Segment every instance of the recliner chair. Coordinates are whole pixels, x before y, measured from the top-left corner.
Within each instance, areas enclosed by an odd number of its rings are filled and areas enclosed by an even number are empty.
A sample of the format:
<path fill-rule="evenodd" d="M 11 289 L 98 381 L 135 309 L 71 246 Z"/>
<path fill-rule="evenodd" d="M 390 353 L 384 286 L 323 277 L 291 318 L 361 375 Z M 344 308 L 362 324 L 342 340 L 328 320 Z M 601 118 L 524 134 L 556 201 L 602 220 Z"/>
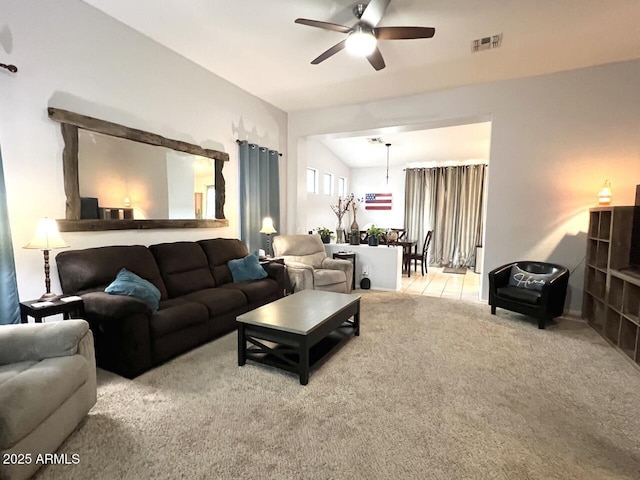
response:
<path fill-rule="evenodd" d="M 284 258 L 290 285 L 290 289 L 294 292 L 307 289 L 311 289 L 344 293 L 350 293 L 352 285 L 353 265 L 351 261 L 338 259 L 332 259 L 327 257 L 321 238 L 317 235 L 280 235 L 273 238 L 273 244 L 274 256 Z"/>
<path fill-rule="evenodd" d="M 3 460 L 6 455 L 19 454 L 30 455 L 30 462 L 16 463 L 0 461 L 0 480 L 21 480 L 29 478 L 43 464 L 36 461 L 38 455 L 54 453 L 84 418 L 96 402 L 96 369 L 93 338 L 89 325 L 85 320 L 74 319 L 57 322 L 0 326 L 0 456 Z"/>
<path fill-rule="evenodd" d="M 561 265 L 550 263 L 530 261 L 519 261 L 507 264 L 489 272 L 489 304 L 491 308 L 491 313 L 495 315 L 497 307 L 521 313 L 538 319 L 538 327 L 544 330 L 546 321 L 562 315 L 564 307 L 569 276 L 569 270 Z"/>

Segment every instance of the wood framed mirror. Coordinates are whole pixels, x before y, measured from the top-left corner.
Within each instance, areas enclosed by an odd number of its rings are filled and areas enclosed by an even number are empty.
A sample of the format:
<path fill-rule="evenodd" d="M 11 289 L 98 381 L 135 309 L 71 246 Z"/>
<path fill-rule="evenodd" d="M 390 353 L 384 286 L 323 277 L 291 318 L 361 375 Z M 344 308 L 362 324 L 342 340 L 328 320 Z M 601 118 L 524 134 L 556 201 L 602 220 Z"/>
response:
<path fill-rule="evenodd" d="M 216 228 L 228 226 L 228 220 L 224 217 L 225 182 L 222 170 L 229 157 L 227 153 L 176 140 L 168 139 L 159 135 L 49 106 L 48 114 L 51 119 L 60 123 L 64 142 L 63 159 L 64 186 L 66 197 L 66 218 L 57 221 L 60 231 L 87 231 L 174 228 Z M 122 203 L 110 202 L 98 208 L 99 196 L 94 197 L 96 214 L 86 218 L 82 206 L 80 182 L 81 174 L 80 146 L 101 144 L 109 138 L 127 145 L 130 140 L 137 149 L 142 144 L 155 151 L 154 156 L 160 155 L 165 161 L 151 160 L 153 168 L 144 167 L 138 169 L 164 172 L 165 181 L 145 181 L 140 190 L 146 192 L 154 188 L 149 185 L 161 185 L 165 196 L 179 198 L 180 205 L 170 208 L 168 198 L 156 203 L 167 203 L 166 208 L 159 208 L 153 200 L 137 201 L 145 204 L 146 210 L 136 209 L 129 198 L 127 182 L 128 176 L 116 171 L 114 175 L 119 177 L 127 190 L 126 195 L 122 195 Z M 200 191 L 193 191 L 193 179 L 195 174 L 191 171 L 183 174 L 189 167 L 180 171 L 175 165 L 186 165 L 191 163 L 195 169 L 199 164 L 210 170 L 211 185 L 204 184 Z M 185 187 L 172 185 L 177 177 L 186 177 L 187 184 L 191 180 L 191 197 L 187 198 Z M 118 155 L 119 165 L 136 165 L 134 161 L 125 154 Z M 101 166 L 113 162 L 113 169 L 118 170 L 118 163 L 108 156 Z M 167 218 L 147 218 L 146 214 L 153 211 L 162 216 L 166 214 Z M 178 158 L 178 163 L 171 163 L 168 157 Z M 107 185 L 102 192 L 114 190 Z M 99 173 L 101 180 L 105 179 L 105 174 Z"/>

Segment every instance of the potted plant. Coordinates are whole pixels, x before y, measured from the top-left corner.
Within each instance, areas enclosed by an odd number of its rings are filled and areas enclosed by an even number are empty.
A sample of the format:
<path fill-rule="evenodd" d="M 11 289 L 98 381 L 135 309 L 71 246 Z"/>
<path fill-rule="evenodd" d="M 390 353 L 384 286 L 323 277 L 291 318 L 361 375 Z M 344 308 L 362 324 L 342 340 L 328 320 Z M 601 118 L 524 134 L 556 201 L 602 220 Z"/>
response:
<path fill-rule="evenodd" d="M 379 246 L 379 239 L 381 236 L 386 234 L 386 230 L 382 228 L 377 227 L 373 224 L 367 229 L 368 241 L 369 246 Z"/>
<path fill-rule="evenodd" d="M 360 231 L 358 230 L 352 230 L 350 236 L 350 244 L 353 245 L 359 245 L 360 243 Z"/>
<path fill-rule="evenodd" d="M 326 244 L 330 243 L 331 238 L 335 237 L 334 236 L 333 232 L 327 228 L 323 227 L 318 227 L 316 230 L 318 235 L 320 235 L 322 242 Z"/>

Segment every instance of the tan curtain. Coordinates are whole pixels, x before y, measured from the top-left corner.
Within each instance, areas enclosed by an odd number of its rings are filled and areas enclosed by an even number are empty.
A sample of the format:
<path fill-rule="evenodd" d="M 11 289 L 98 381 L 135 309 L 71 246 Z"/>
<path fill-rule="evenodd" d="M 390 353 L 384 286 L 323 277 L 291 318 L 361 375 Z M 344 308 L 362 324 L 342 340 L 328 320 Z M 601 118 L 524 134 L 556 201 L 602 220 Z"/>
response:
<path fill-rule="evenodd" d="M 480 244 L 482 237 L 482 216 L 484 189 L 487 165 L 470 165 L 466 166 L 439 167 L 424 169 L 406 169 L 405 208 L 405 225 L 411 237 L 422 242 L 427 231 L 433 230 L 433 236 L 429 254 L 429 264 L 449 267 L 473 266 L 475 262 L 475 247 Z"/>
<path fill-rule="evenodd" d="M 425 224 L 427 224 L 427 216 L 429 216 L 429 203 L 424 201 L 429 190 L 428 185 L 428 180 L 425 169 L 407 169 L 405 173 L 405 210 L 404 227 L 407 231 L 407 239 L 414 239 L 418 240 L 424 238 Z"/>

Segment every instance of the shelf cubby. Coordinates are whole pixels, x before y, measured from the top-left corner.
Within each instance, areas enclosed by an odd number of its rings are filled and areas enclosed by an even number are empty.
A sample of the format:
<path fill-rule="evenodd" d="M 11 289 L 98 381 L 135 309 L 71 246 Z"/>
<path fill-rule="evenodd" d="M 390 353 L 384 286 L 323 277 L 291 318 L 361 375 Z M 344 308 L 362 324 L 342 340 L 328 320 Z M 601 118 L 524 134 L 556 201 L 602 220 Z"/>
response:
<path fill-rule="evenodd" d="M 592 238 L 588 240 L 587 263 L 587 265 L 596 267 L 598 241 Z"/>
<path fill-rule="evenodd" d="M 638 343 L 638 330 L 637 325 L 622 317 L 621 319 L 620 328 L 619 341 L 618 346 L 627 356 L 636 361 L 640 360 L 638 357 L 637 349 Z"/>
<path fill-rule="evenodd" d="M 592 317 L 591 315 L 590 323 L 594 329 L 601 333 L 603 332 L 605 321 L 605 312 L 606 312 L 604 303 L 592 297 Z"/>
<path fill-rule="evenodd" d="M 620 314 L 612 309 L 607 307 L 606 314 L 606 318 L 604 326 L 604 333 L 607 338 L 612 342 L 617 345 L 619 340 L 620 326 Z"/>
<path fill-rule="evenodd" d="M 623 309 L 622 310 L 623 292 L 624 282 L 620 279 L 616 277 L 612 276 L 610 279 L 610 285 L 608 295 L 607 304 L 619 313 L 622 313 Z"/>
<path fill-rule="evenodd" d="M 590 213 L 589 232 L 589 237 L 594 238 L 598 238 L 599 223 L 600 213 L 599 211 L 591 211 Z"/>
<path fill-rule="evenodd" d="M 598 238 L 600 239 L 609 240 L 610 238 L 612 215 L 613 212 L 611 210 L 607 211 L 600 211 L 599 231 Z"/>
<path fill-rule="evenodd" d="M 609 241 L 598 241 L 597 251 L 596 258 L 596 267 L 602 269 L 606 269 L 608 265 L 609 255 Z"/>
<path fill-rule="evenodd" d="M 593 293 L 595 297 L 601 301 L 605 301 L 606 281 L 606 274 L 599 270 L 595 270 L 594 276 L 594 280 L 592 293 Z"/>
<path fill-rule="evenodd" d="M 637 325 L 640 325 L 640 286 L 626 282 L 624 285 L 622 304 L 622 314 Z"/>

